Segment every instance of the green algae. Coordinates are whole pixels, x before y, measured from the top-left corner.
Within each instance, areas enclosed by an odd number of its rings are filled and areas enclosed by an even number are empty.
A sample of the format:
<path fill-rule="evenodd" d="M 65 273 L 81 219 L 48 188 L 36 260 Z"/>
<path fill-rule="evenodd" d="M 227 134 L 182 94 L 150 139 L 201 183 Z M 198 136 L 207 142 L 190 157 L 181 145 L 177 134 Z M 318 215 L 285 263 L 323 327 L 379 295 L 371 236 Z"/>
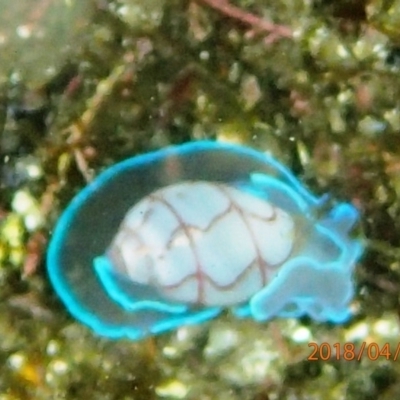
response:
<path fill-rule="evenodd" d="M 0 400 L 31 399 L 242 399 L 396 399 L 400 393 L 399 361 L 393 360 L 399 341 L 398 320 L 400 281 L 400 153 L 399 10 L 398 1 L 285 1 L 274 2 L 238 0 L 232 3 L 242 11 L 289 27 L 293 37 L 280 37 L 213 9 L 204 1 L 103 1 L 74 2 L 38 1 L 35 7 L 0 0 L 2 8 L 0 36 L 0 162 Z M 356 271 L 357 295 L 352 305 L 355 316 L 345 327 L 314 323 L 306 318 L 260 324 L 226 315 L 202 326 L 186 328 L 138 343 L 100 339 L 68 316 L 49 285 L 43 260 L 47 239 L 60 212 L 76 192 L 99 171 L 121 159 L 170 144 L 199 139 L 213 139 L 240 142 L 267 151 L 292 168 L 313 190 L 355 203 L 363 216 L 360 228 L 367 241 L 367 250 Z M 359 360 L 345 360 L 343 354 L 311 362 L 309 342 L 335 344 L 353 343 L 355 347 L 389 344 L 393 354 L 372 360 L 366 352 Z M 23 41 L 26 25 L 37 15 L 32 36 Z"/>

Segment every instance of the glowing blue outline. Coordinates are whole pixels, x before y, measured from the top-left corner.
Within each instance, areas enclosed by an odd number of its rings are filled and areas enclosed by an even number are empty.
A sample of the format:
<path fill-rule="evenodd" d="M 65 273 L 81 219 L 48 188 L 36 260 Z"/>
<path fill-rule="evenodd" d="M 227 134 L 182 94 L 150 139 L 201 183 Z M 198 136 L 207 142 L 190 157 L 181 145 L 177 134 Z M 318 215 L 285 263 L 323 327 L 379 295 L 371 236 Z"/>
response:
<path fill-rule="evenodd" d="M 327 275 L 331 272 L 337 272 L 341 274 L 347 282 L 351 282 L 351 274 L 344 271 L 339 262 L 333 262 L 329 264 L 328 268 L 321 267 L 317 262 L 307 257 L 297 257 L 288 261 L 283 267 L 278 276 L 274 279 L 265 287 L 254 295 L 250 300 L 251 316 L 258 321 L 266 321 L 275 317 L 290 318 L 297 318 L 307 314 L 316 321 L 330 321 L 338 323 L 344 322 L 351 317 L 351 312 L 348 306 L 344 304 L 342 309 L 335 308 L 332 312 L 328 312 L 330 307 L 321 310 L 318 314 L 313 311 L 316 300 L 323 300 L 320 298 L 316 298 L 307 294 L 290 297 L 285 292 L 285 298 L 282 302 L 282 308 L 273 312 L 267 313 L 263 307 L 260 307 L 259 302 L 265 303 L 264 297 L 276 289 L 277 294 L 281 286 L 280 282 L 289 280 L 291 275 L 298 265 L 306 265 L 310 268 L 319 273 L 323 273 Z M 350 283 L 350 288 L 342 303 L 347 303 L 355 293 Z M 288 304 L 295 304 L 297 308 L 290 311 L 285 311 L 284 307 Z M 294 293 L 297 290 L 293 289 Z"/>
<path fill-rule="evenodd" d="M 107 257 L 103 256 L 99 256 L 94 259 L 93 264 L 95 271 L 105 290 L 114 301 L 121 305 L 122 308 L 128 311 L 134 312 L 147 310 L 151 310 L 173 314 L 180 314 L 187 313 L 189 310 L 187 306 L 182 304 L 175 304 L 166 302 L 162 303 L 158 301 L 135 299 L 130 298 L 120 287 L 113 276 L 113 269 Z"/>
<path fill-rule="evenodd" d="M 311 207 L 307 203 L 303 198 L 299 195 L 289 186 L 280 181 L 276 178 L 273 178 L 263 173 L 251 173 L 250 176 L 251 183 L 256 186 L 258 191 L 260 192 L 260 196 L 264 195 L 265 200 L 268 200 L 268 191 L 272 187 L 281 192 L 285 194 L 289 197 L 293 199 L 293 202 L 297 204 L 299 211 L 306 214 L 310 214 Z M 320 203 L 320 199 L 316 199 L 316 204 L 313 203 L 314 206 Z"/>
<path fill-rule="evenodd" d="M 80 191 L 72 200 L 59 219 L 54 231 L 47 253 L 47 268 L 50 280 L 56 291 L 70 313 L 78 320 L 87 325 L 100 335 L 116 338 L 125 337 L 135 340 L 145 337 L 148 332 L 129 326 L 111 324 L 101 320 L 84 306 L 71 292 L 60 271 L 61 265 L 58 254 L 58 249 L 62 247 L 65 235 L 80 209 L 87 199 L 95 194 L 97 190 L 105 185 L 119 173 L 131 168 L 137 168 L 159 160 L 164 160 L 171 156 L 195 153 L 202 151 L 213 150 L 230 152 L 240 155 L 247 156 L 272 168 L 281 175 L 275 178 L 285 183 L 293 190 L 298 193 L 311 205 L 320 206 L 321 199 L 311 194 L 293 175 L 290 170 L 271 157 L 255 150 L 225 143 L 206 141 L 191 142 L 177 146 L 173 146 L 150 153 L 136 156 L 120 162 L 100 173 L 94 181 Z M 195 324 L 214 317 L 220 312 L 221 308 L 208 308 L 202 312 L 185 315 L 175 320 L 160 321 L 150 328 L 149 332 L 158 333 L 179 326 L 183 320 L 185 324 Z M 353 250 L 359 257 L 362 250 L 362 245 L 354 241 Z M 237 310 L 245 311 L 245 306 L 238 306 Z"/>
<path fill-rule="evenodd" d="M 311 258 L 302 256 L 290 259 L 280 267 L 279 274 L 279 279 L 274 279 L 265 287 L 255 294 L 249 301 L 250 314 L 255 320 L 264 321 L 277 316 L 285 318 L 292 317 L 299 317 L 306 314 L 310 315 L 313 319 L 321 321 L 329 320 L 337 323 L 346 321 L 351 315 L 348 305 L 341 310 L 337 309 L 332 313 L 328 314 L 327 310 L 321 310 L 320 315 L 315 314 L 310 307 L 315 303 L 315 299 L 308 296 L 296 296 L 293 298 L 285 298 L 285 304 L 293 303 L 299 306 L 297 310 L 285 312 L 284 310 L 272 313 L 268 317 L 262 316 L 255 305 L 259 300 L 279 286 L 281 281 L 288 277 L 296 264 L 308 265 L 316 271 L 329 273 L 331 271 L 338 271 L 347 281 L 351 281 L 351 277 L 357 260 L 361 255 L 363 250 L 363 245 L 357 240 L 348 239 L 345 244 L 341 237 L 345 232 L 341 230 L 334 232 L 323 224 L 317 224 L 314 228 L 321 234 L 329 238 L 339 249 L 339 258 L 331 262 L 319 264 Z M 338 218 L 338 222 L 350 220 L 355 224 L 358 213 L 354 207 L 347 203 L 341 203 L 333 209 L 330 222 Z M 245 315 L 246 309 L 241 310 L 240 308 L 233 311 L 240 317 Z M 349 301 L 354 293 L 352 287 L 343 302 Z M 348 230 L 352 227 L 349 223 Z M 344 218 L 346 214 L 348 218 Z"/>
<path fill-rule="evenodd" d="M 47 252 L 47 269 L 50 280 L 58 295 L 70 313 L 78 320 L 87 325 L 99 334 L 113 338 L 125 337 L 136 340 L 146 335 L 142 330 L 131 327 L 110 325 L 101 320 L 84 306 L 72 293 L 59 271 L 61 265 L 58 259 L 58 248 L 61 248 L 65 236 L 63 232 L 67 232 L 77 213 L 88 197 L 94 195 L 97 190 L 102 187 L 116 175 L 128 168 L 136 168 L 150 164 L 155 161 L 164 160 L 171 156 L 194 153 L 199 151 L 216 150 L 232 151 L 233 153 L 245 155 L 264 163 L 271 165 L 289 181 L 311 199 L 313 198 L 287 170 L 267 156 L 261 155 L 258 151 L 238 146 L 208 141 L 193 142 L 161 149 L 150 153 L 135 156 L 109 167 L 98 175 L 91 183 L 80 191 L 71 201 L 60 217 L 55 227 Z M 190 323 L 190 317 L 186 321 Z"/>

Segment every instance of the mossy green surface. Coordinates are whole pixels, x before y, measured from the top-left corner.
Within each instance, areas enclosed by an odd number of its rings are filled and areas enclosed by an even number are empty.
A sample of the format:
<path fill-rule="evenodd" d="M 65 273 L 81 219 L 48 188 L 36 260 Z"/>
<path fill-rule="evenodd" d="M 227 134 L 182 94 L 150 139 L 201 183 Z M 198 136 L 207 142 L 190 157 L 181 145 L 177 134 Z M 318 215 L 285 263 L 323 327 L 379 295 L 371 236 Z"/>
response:
<path fill-rule="evenodd" d="M 399 312 L 400 272 L 400 4 L 397 0 L 284 1 L 236 0 L 229 4 L 242 12 L 235 17 L 212 6 L 222 1 L 165 1 L 119 0 L 11 2 L 0 0 L 4 22 L 0 31 L 0 114 L 0 400 L 115 399 L 261 400 L 272 399 L 391 399 L 400 397 L 400 359 L 394 360 L 400 341 Z M 357 233 L 366 239 L 366 251 L 355 272 L 356 296 L 352 304 L 354 318 L 345 325 L 318 324 L 306 318 L 299 320 L 278 320 L 263 324 L 235 319 L 228 314 L 201 326 L 182 329 L 140 342 L 112 341 L 98 337 L 70 317 L 52 289 L 46 275 L 43 255 L 55 221 L 73 195 L 101 170 L 122 159 L 169 145 L 199 139 L 239 142 L 270 153 L 292 169 L 316 193 L 330 193 L 334 198 L 353 202 L 362 216 Z M 285 26 L 293 37 L 280 37 L 248 23 L 249 14 Z M 315 342 L 331 354 L 317 352 L 317 360 L 309 360 L 313 347 L 308 343 Z M 355 344 L 354 357 L 345 351 L 345 343 Z"/>

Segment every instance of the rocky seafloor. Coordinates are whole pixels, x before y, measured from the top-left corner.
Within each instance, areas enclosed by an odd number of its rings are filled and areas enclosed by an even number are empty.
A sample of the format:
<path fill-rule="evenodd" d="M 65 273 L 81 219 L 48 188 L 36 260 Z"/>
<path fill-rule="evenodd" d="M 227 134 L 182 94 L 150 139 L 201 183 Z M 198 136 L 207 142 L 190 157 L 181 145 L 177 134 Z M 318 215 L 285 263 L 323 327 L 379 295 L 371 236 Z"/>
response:
<path fill-rule="evenodd" d="M 400 0 L 284 0 L 271 2 L 263 0 L 79 0 L 47 0 L 11 2 L 0 0 L 0 263 L 0 400 L 113 399 L 263 400 L 284 399 L 343 399 L 354 400 L 391 399 L 400 397 L 400 360 L 395 360 L 399 344 L 400 234 Z M 366 242 L 366 250 L 355 270 L 356 295 L 351 305 L 354 317 L 344 325 L 316 322 L 310 319 L 278 319 L 265 323 L 237 319 L 228 312 L 208 323 L 180 329 L 138 342 L 100 338 L 69 315 L 48 281 L 45 265 L 46 247 L 57 219 L 72 197 L 104 168 L 133 155 L 179 143 L 204 139 L 241 143 L 269 153 L 289 167 L 314 192 L 354 203 L 362 217 L 356 232 Z M 325 350 L 312 360 L 313 342 Z M 354 349 L 346 355 L 344 344 L 354 345 Z M 337 343 L 342 352 L 333 352 Z"/>

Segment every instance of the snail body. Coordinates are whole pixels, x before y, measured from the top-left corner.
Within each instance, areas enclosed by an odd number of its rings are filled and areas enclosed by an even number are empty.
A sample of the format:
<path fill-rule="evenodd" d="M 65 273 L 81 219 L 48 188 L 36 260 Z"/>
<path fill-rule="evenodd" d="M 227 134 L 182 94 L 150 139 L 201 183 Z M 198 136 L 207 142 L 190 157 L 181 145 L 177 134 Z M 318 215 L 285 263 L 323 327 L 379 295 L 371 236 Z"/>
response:
<path fill-rule="evenodd" d="M 326 213 L 326 197 L 318 198 L 306 189 L 288 169 L 272 158 L 249 148 L 212 142 L 193 142 L 128 159 L 107 169 L 75 197 L 58 222 L 49 247 L 47 262 L 50 278 L 56 290 L 72 314 L 103 336 L 138 339 L 170 330 L 185 324 L 196 324 L 213 318 L 227 307 L 238 317 L 251 317 L 261 322 L 276 317 L 298 317 L 306 314 L 319 321 L 343 322 L 350 317 L 349 304 L 353 296 L 353 269 L 362 252 L 362 243 L 349 234 L 359 217 L 356 208 L 348 203 L 336 203 Z"/>

